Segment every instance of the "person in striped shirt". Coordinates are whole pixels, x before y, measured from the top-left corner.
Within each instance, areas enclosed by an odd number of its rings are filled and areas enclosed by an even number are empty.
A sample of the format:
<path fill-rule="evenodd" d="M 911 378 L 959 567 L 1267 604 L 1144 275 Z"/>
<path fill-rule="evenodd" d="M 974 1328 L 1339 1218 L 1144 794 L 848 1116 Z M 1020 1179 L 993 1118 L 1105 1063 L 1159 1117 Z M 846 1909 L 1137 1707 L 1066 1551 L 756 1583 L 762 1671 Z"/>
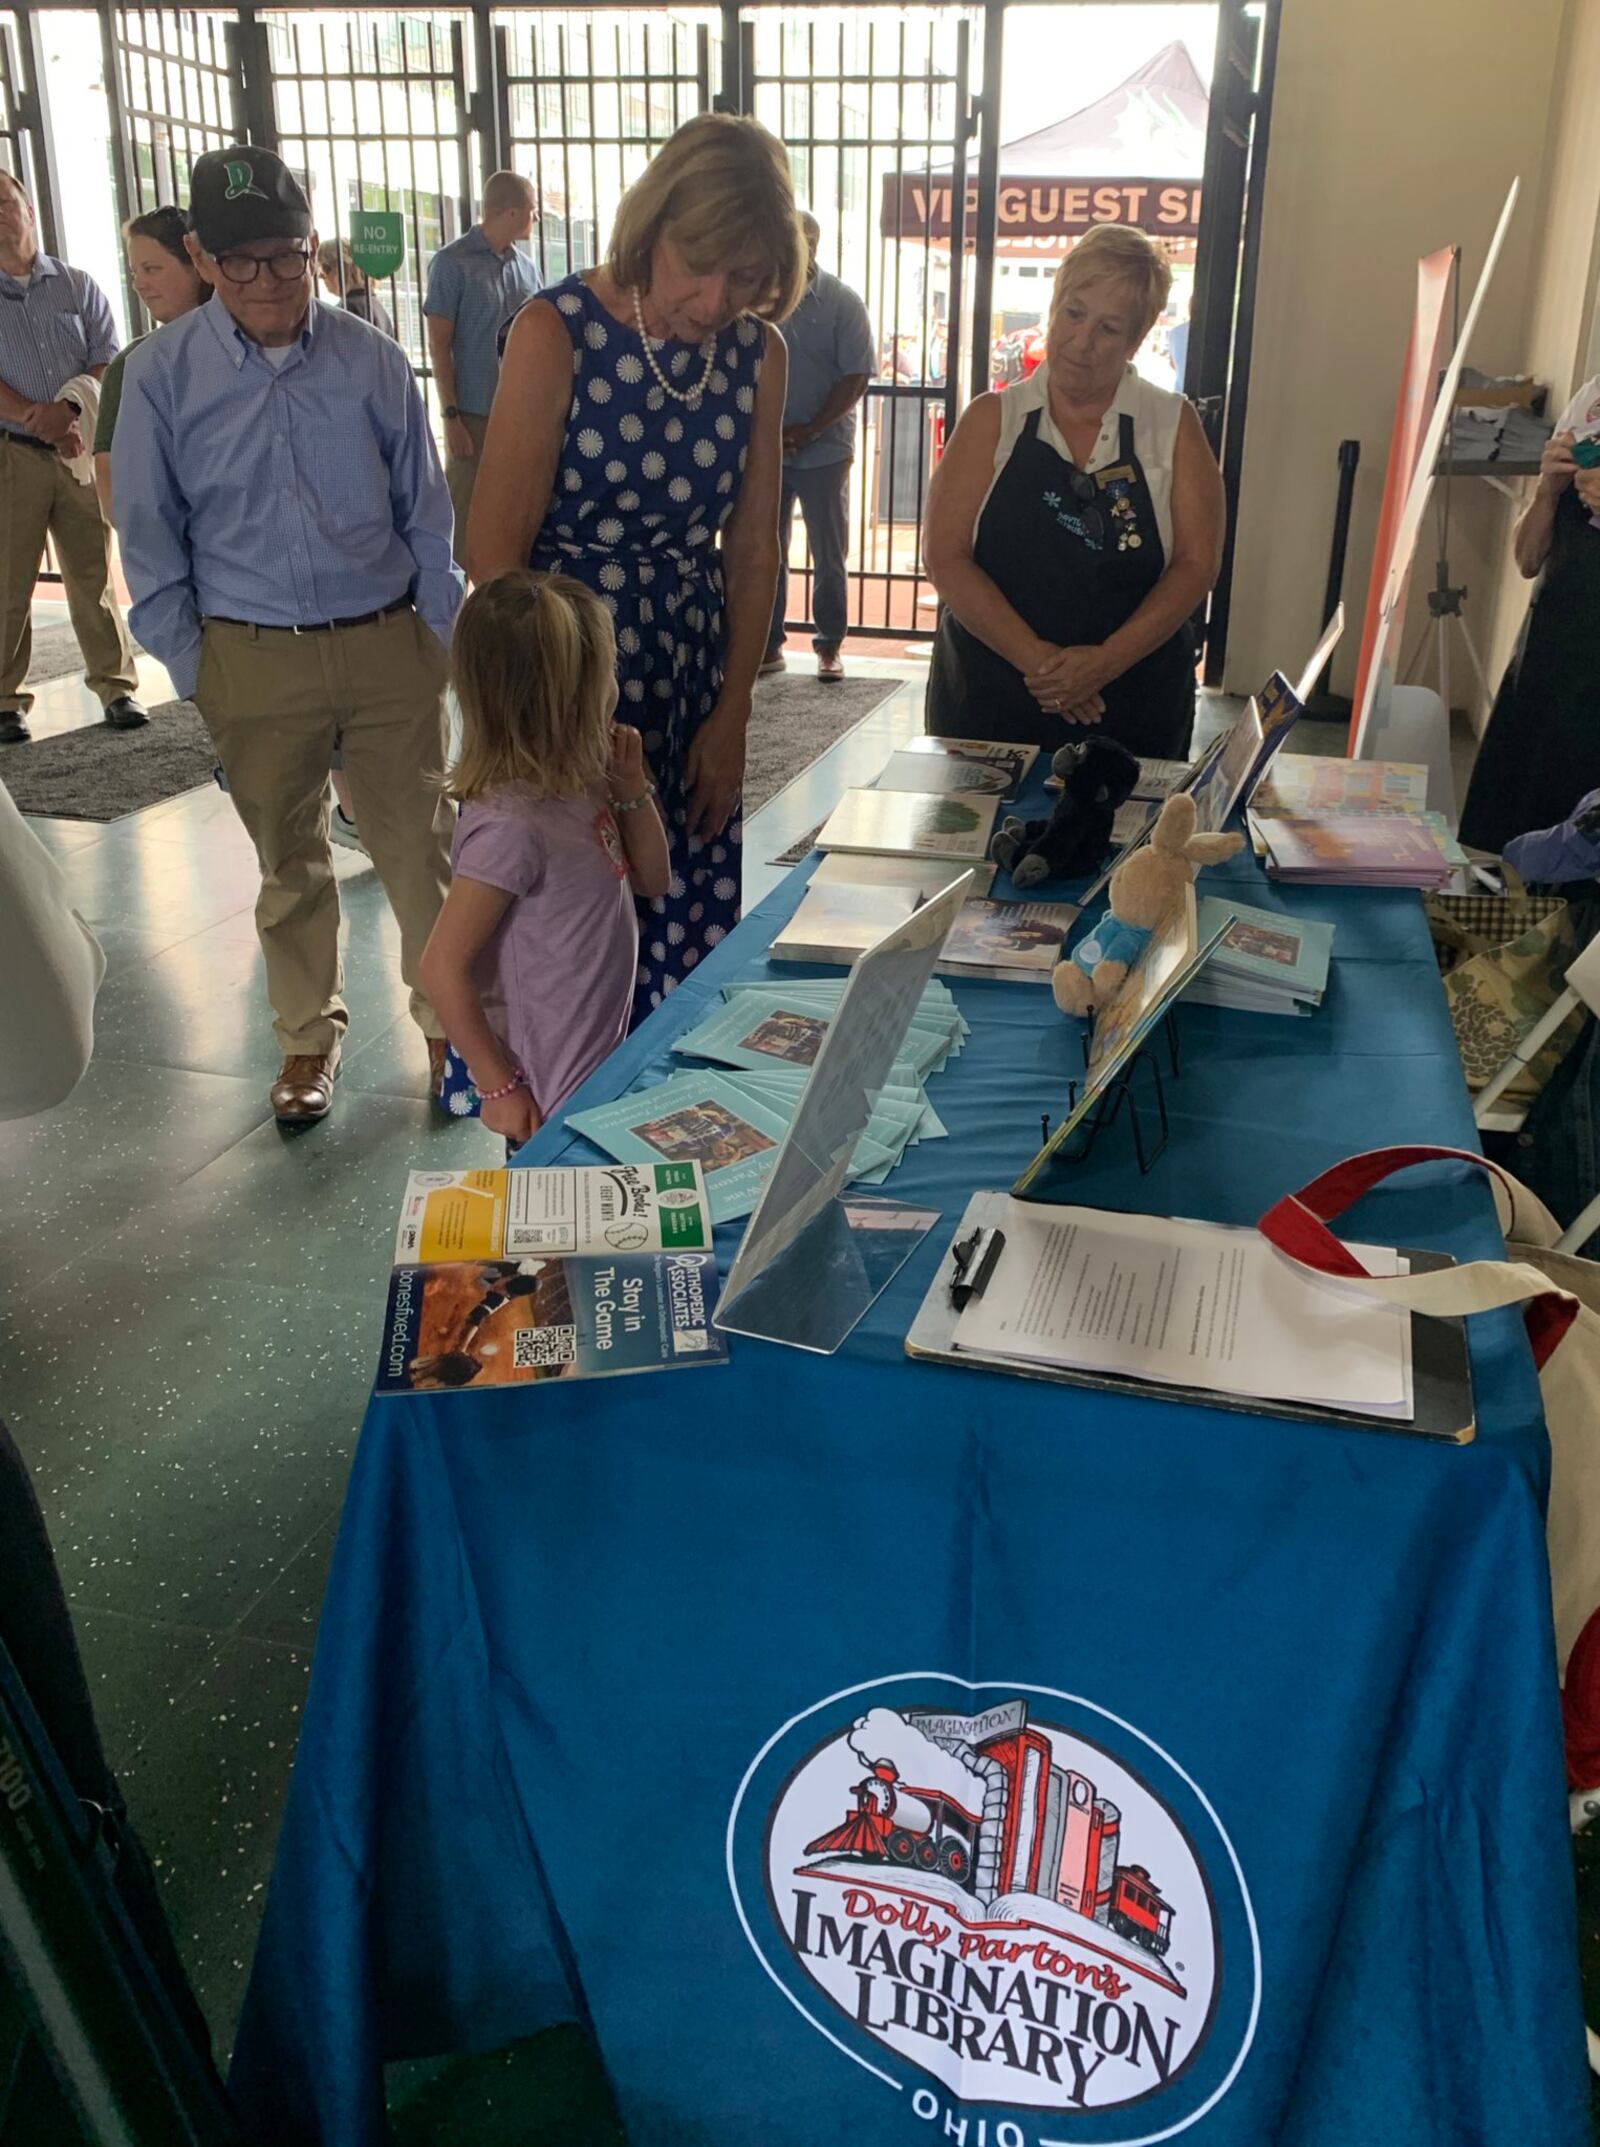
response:
<path fill-rule="evenodd" d="M 90 276 L 40 251 L 32 202 L 16 177 L 0 169 L 0 486 L 8 510 L 0 526 L 0 745 L 28 741 L 26 717 L 33 698 L 24 688 L 32 651 L 31 602 L 49 537 L 61 569 L 72 622 L 85 661 L 88 683 L 114 728 L 136 728 L 148 719 L 134 695 L 137 682 L 130 643 L 111 593 L 109 533 L 92 483 L 78 481 L 67 462 L 83 455 L 92 433 L 98 382 L 119 344 L 108 301 Z"/>

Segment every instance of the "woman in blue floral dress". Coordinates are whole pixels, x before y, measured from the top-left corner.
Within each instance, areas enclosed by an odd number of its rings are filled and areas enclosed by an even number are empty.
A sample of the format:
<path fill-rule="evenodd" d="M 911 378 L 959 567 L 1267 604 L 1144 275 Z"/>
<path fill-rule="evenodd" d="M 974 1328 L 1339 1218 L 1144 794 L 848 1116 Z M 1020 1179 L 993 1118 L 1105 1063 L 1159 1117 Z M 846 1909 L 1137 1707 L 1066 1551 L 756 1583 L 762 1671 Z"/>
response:
<path fill-rule="evenodd" d="M 605 597 L 616 619 L 621 718 L 641 730 L 672 848 L 673 878 L 667 897 L 643 904 L 636 1021 L 656 1005 L 738 921 L 744 740 L 775 591 L 786 353 L 770 322 L 786 315 L 804 290 L 805 258 L 783 146 L 752 121 L 709 114 L 678 130 L 623 201 L 605 266 L 558 282 L 522 309 L 509 333 L 468 528 L 469 571 L 479 583 L 523 564 L 579 576 Z"/>

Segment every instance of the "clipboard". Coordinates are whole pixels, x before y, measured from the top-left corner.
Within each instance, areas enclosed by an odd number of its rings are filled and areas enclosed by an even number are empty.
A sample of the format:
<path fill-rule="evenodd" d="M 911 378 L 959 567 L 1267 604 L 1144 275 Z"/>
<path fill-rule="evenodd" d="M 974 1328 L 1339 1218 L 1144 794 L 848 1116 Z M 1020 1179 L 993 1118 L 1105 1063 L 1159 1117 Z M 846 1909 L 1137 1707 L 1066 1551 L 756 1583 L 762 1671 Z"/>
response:
<path fill-rule="evenodd" d="M 950 1247 L 907 1335 L 904 1350 L 914 1360 L 932 1362 L 1239 1413 L 1342 1426 L 1457 1445 L 1471 1444 L 1476 1432 L 1471 1370 L 1464 1319 L 1412 1315 L 1413 1415 L 1409 1418 L 1370 1415 L 1330 1405 L 1271 1400 L 1113 1373 L 1034 1363 L 955 1347 L 956 1330 L 964 1305 L 988 1286 L 998 1268 L 1008 1194 L 982 1190 L 972 1196 Z M 1448 1255 L 1400 1249 L 1415 1273 L 1437 1272 L 1456 1264 Z"/>

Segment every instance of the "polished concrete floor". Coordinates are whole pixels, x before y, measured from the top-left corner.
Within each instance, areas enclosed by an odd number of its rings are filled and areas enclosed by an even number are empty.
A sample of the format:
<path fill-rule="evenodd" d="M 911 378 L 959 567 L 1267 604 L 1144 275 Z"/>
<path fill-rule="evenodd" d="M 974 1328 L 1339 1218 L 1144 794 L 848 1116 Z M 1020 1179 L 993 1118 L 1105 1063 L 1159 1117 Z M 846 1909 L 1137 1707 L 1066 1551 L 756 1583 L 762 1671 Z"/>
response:
<path fill-rule="evenodd" d="M 338 851 L 351 1024 L 334 1114 L 308 1134 L 280 1132 L 265 1101 L 277 1063 L 252 920 L 255 861 L 225 795 L 208 786 L 107 825 L 35 820 L 108 954 L 92 1066 L 76 1094 L 55 1112 L 0 1129 L 0 1406 L 34 1474 L 68 1589 L 105 1738 L 138 1828 L 157 1864 L 175 1933 L 222 2052 L 228 2048 L 250 1960 L 346 1475 L 373 1374 L 394 1219 L 408 1169 L 498 1162 L 500 1145 L 472 1122 L 449 1121 L 425 1100 L 425 1050 L 406 1013 L 393 920 L 365 859 Z M 920 727 L 920 675 L 748 824 L 746 901 L 758 900 L 782 874 L 768 861 L 823 818 L 844 786 L 872 778 L 893 746 Z M 42 685 L 30 722 L 37 737 L 97 722 L 98 707 L 77 679 Z M 148 657 L 139 666 L 147 704 L 172 697 L 164 672 Z M 852 659 L 852 673 L 903 677 L 916 663 Z"/>

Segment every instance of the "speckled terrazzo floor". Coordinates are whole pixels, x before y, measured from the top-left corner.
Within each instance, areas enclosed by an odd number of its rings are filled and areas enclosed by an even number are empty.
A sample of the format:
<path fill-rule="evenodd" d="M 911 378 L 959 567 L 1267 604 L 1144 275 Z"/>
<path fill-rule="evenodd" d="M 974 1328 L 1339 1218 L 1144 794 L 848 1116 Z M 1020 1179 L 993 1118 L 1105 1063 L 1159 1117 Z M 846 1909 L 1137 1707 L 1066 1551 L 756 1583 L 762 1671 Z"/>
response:
<path fill-rule="evenodd" d="M 423 1049 L 406 1016 L 394 924 L 365 860 L 338 852 L 352 1027 L 334 1115 L 309 1135 L 280 1134 L 264 1101 L 276 1062 L 253 927 L 254 861 L 226 797 L 206 788 L 107 826 L 36 821 L 108 951 L 94 1063 L 76 1095 L 56 1112 L 0 1131 L 0 1406 L 36 1478 L 66 1582 L 108 1751 L 158 1871 L 180 1949 L 223 2055 L 230 2046 L 270 1864 L 343 1489 L 371 1378 L 394 1213 L 408 1168 L 498 1161 L 498 1142 L 426 1104 Z M 576 2035 L 556 2034 L 490 2059 L 402 2068 L 390 2082 L 398 2147 L 612 2147 L 619 2139 L 591 2055 Z M 781 875 L 766 862 L 825 816 L 845 786 L 872 780 L 889 751 L 920 726 L 921 684 L 898 691 L 749 823 L 746 900 L 758 900 Z M 94 722 L 96 707 L 76 680 L 44 686 L 31 722 L 39 735 Z M 161 667 L 140 659 L 145 699 L 169 697 Z M 1227 712 L 1220 704 L 1202 718 L 1203 738 Z"/>
<path fill-rule="evenodd" d="M 227 798 L 206 788 L 105 826 L 36 820 L 108 953 L 93 1065 L 76 1094 L 57 1111 L 0 1129 L 0 1406 L 33 1473 L 54 1539 L 109 1754 L 160 1877 L 171 1922 L 221 2054 L 230 2046 L 270 1864 L 344 1484 L 371 1380 L 395 1210 L 408 1168 L 498 1162 L 498 1142 L 427 1105 L 423 1047 L 406 1014 L 394 923 L 366 861 L 338 851 L 351 1027 L 334 1114 L 310 1134 L 283 1135 L 270 1119 L 265 1092 L 277 1064 L 252 921 L 255 863 Z M 475 2068 L 418 2067 L 398 2083 L 404 2142 L 602 2141 L 607 2131 L 584 2051 L 559 2036 Z M 920 724 L 920 683 L 897 693 L 750 824 L 747 899 L 758 899 L 780 874 L 763 863 L 823 816 L 849 782 L 870 781 L 891 749 Z M 42 686 L 30 723 L 39 737 L 96 721 L 97 707 L 76 679 Z M 171 696 L 161 667 L 141 658 L 143 698 Z"/>

